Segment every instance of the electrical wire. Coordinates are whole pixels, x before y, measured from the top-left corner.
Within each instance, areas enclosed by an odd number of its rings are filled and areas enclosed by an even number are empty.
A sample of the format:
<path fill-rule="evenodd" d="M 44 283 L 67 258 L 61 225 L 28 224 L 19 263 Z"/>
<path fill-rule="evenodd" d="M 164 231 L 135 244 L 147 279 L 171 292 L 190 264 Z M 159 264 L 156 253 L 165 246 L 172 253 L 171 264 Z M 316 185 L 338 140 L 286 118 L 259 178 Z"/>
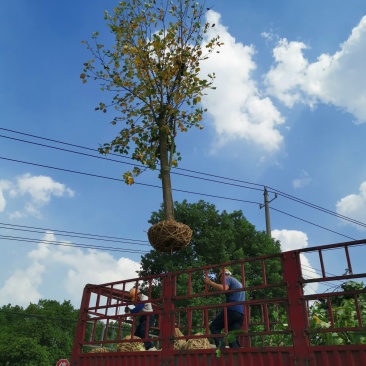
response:
<path fill-rule="evenodd" d="M 356 241 L 358 239 L 356 239 L 340 233 L 336 231 L 332 230 L 318 224 L 316 224 L 307 220 L 303 219 L 300 218 L 296 216 L 285 212 L 280 210 L 273 207 L 270 207 L 270 209 L 281 213 L 288 216 L 304 222 L 330 232 L 334 233 L 352 240 Z"/>
<path fill-rule="evenodd" d="M 9 158 L 1 157 L 0 155 L 0 159 L 26 164 L 34 166 L 38 166 L 61 171 L 89 176 L 105 179 L 122 182 L 124 181 L 122 179 L 109 177 L 88 173 L 50 166 L 35 163 L 27 162 Z M 176 189 L 172 189 L 173 191 L 186 193 L 187 194 L 191 194 L 203 196 L 211 197 L 239 202 L 249 203 L 253 204 L 262 205 L 258 202 L 245 200 L 233 198 L 214 195 L 202 193 L 193 192 L 184 190 Z M 358 240 L 345 235 L 340 233 L 336 231 L 332 230 L 298 217 L 274 208 L 275 207 L 270 207 L 271 209 L 279 212 L 286 215 L 302 221 L 312 225 L 334 233 L 352 240 Z M 136 182 L 133 184 L 162 189 L 158 186 L 144 183 Z"/>
<path fill-rule="evenodd" d="M 0 222 L 0 228 L 10 230 L 20 231 L 27 232 L 40 233 L 42 234 L 48 231 L 53 233 L 59 236 L 68 237 L 97 240 L 98 241 L 104 241 L 123 244 L 130 244 L 144 246 L 149 246 L 148 241 L 146 240 L 142 240 L 122 238 L 92 234 L 81 233 L 51 229 L 42 228 L 11 224 L 4 223 Z"/>
<path fill-rule="evenodd" d="M 301 199 L 271 187 L 267 186 L 270 193 L 275 193 L 283 197 L 317 210 L 334 216 L 360 226 L 366 227 L 366 224 L 357 220 L 348 217 Z M 249 187 L 231 183 L 218 181 L 216 180 L 193 176 L 173 171 L 170 173 L 197 179 L 201 179 L 220 184 L 225 184 L 247 189 L 262 191 L 264 185 L 220 176 L 177 167 L 174 169 L 212 177 L 240 183 L 249 184 L 260 188 Z M 2 137 L 38 145 L 51 148 L 88 156 L 95 158 L 136 166 L 136 164 L 108 158 L 73 151 L 56 147 L 14 138 L 6 136 L 0 135 Z M 53 139 L 51 139 L 5 128 L 0 128 L 0 130 L 23 135 L 39 139 L 79 148 L 95 152 L 95 149 L 90 148 Z M 133 160 L 132 158 L 125 156 L 122 157 L 120 154 L 111 153 L 108 155 L 118 156 L 120 160 L 121 158 Z"/>
<path fill-rule="evenodd" d="M 287 194 L 277 190 L 273 188 L 267 187 L 273 191 L 268 190 L 268 192 L 275 193 L 285 198 L 287 198 L 304 205 L 318 210 L 344 220 L 363 227 L 366 227 L 366 224 L 362 222 L 356 220 L 337 213 L 319 206 L 303 200 Z"/>
<path fill-rule="evenodd" d="M 86 153 L 71 150 L 49 145 L 24 140 L 2 135 L 0 135 L 0 138 L 4 138 L 35 145 L 48 148 L 85 156 L 102 160 L 109 161 L 132 166 L 137 166 L 141 168 L 145 168 L 147 167 L 141 164 L 131 163 L 123 161 L 102 156 L 94 155 Z M 226 182 L 222 182 L 217 180 L 199 177 L 182 173 L 177 172 L 175 171 L 171 171 L 172 174 L 183 176 L 190 178 L 202 180 L 215 183 L 228 185 L 242 188 L 255 190 L 262 191 L 262 188 L 256 188 L 245 186 L 241 184 L 237 184 Z M 119 156 L 118 154 L 110 153 L 109 155 Z M 202 174 L 204 173 L 199 173 Z"/>
<path fill-rule="evenodd" d="M 354 224 L 362 226 L 366 224 L 360 222 L 346 217 L 303 200 L 297 198 L 270 187 L 273 193 L 278 194 L 284 197 L 307 206 L 335 216 L 344 220 L 350 221 Z M 34 144 L 41 146 L 60 150 L 100 159 L 131 165 L 137 165 L 132 163 L 122 162 L 119 160 L 73 151 L 61 148 L 38 143 L 28 141 L 6 136 L 0 135 L 0 137 L 12 139 L 18 141 Z M 42 137 L 8 129 L 0 128 L 2 130 L 44 140 L 50 141 L 87 150 L 95 151 L 94 149 L 88 148 L 78 145 L 67 143 L 52 139 Z M 117 180 L 118 181 L 122 181 L 121 179 L 111 178 L 89 173 L 80 172 L 38 164 L 11 159 L 3 158 L 3 159 L 54 169 L 63 170 L 69 172 L 87 175 L 100 178 Z M 261 191 L 263 188 L 255 188 L 232 183 L 224 182 L 175 172 L 172 173 L 196 179 L 201 179 L 212 182 L 222 184 L 226 184 L 243 188 Z M 201 194 L 196 192 L 192 192 L 174 189 L 176 191 L 191 194 L 196 194 L 211 197 L 242 202 L 258 204 L 261 208 L 261 203 L 256 202 L 217 196 L 215 195 Z M 352 238 L 308 221 L 297 217 L 293 215 L 287 214 L 288 215 L 323 229 L 348 238 L 353 240 L 357 240 Z M 158 188 L 162 188 L 153 185 L 137 182 L 135 184 L 148 186 Z M 218 176 L 214 176 L 222 179 L 240 182 L 242 181 L 232 179 Z M 249 182 L 244 183 L 262 187 L 262 185 Z M 191 171 L 199 174 L 208 175 L 205 173 Z M 110 154 L 117 156 L 121 158 L 120 154 Z M 190 171 L 190 170 L 179 168 L 175 168 L 183 170 Z M 123 157 L 126 158 L 133 160 L 128 157 Z M 286 214 L 282 211 L 278 210 L 280 212 Z"/>
<path fill-rule="evenodd" d="M 49 240 L 41 239 L 36 239 L 21 237 L 10 236 L 0 235 L 0 240 L 8 240 L 20 242 L 24 242 L 42 244 L 61 246 L 68 247 L 73 247 L 87 249 L 95 249 L 105 251 L 111 251 L 124 253 L 139 254 L 147 254 L 149 251 L 134 250 L 128 249 L 121 249 L 113 247 L 101 246 L 93 245 L 78 243 L 66 242 Z"/>
<path fill-rule="evenodd" d="M 124 182 L 122 179 L 110 177 L 89 173 L 88 173 L 61 168 L 40 164 L 23 161 L 4 157 L 0 157 L 0 159 L 29 165 L 42 167 L 72 173 L 88 176 L 116 181 L 120 182 Z M 210 197 L 228 200 L 259 205 L 261 204 L 258 202 L 251 201 L 220 196 L 203 193 L 194 192 L 185 190 L 177 189 L 171 189 L 176 192 L 180 192 L 184 193 Z M 138 185 L 156 188 L 162 189 L 160 188 L 162 187 L 154 185 L 145 183 L 138 182 L 134 182 L 135 185 Z"/>

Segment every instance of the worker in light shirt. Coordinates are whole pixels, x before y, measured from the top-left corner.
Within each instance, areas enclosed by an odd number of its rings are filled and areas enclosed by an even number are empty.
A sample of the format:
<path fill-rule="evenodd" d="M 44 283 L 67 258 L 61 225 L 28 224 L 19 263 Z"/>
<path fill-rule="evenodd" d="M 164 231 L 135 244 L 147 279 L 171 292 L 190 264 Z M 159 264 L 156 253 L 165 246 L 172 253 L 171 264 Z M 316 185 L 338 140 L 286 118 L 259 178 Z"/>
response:
<path fill-rule="evenodd" d="M 125 308 L 125 313 L 141 313 L 141 316 L 139 317 L 139 321 L 134 333 L 135 336 L 141 338 L 145 338 L 149 337 L 149 332 L 150 328 L 154 325 L 155 319 L 155 315 L 151 314 L 153 310 L 150 302 L 138 303 L 141 301 L 145 301 L 149 299 L 136 288 L 132 288 L 130 292 L 130 296 L 131 300 L 135 303 L 135 307 L 131 310 L 127 305 Z M 151 341 L 145 341 L 144 344 L 146 350 L 156 350 Z"/>
<path fill-rule="evenodd" d="M 245 300 L 245 291 L 240 291 L 236 292 L 225 293 L 226 303 L 240 302 L 240 304 L 231 305 L 227 307 L 227 313 L 228 331 L 239 330 L 242 328 L 244 320 L 244 307 L 243 303 Z M 218 278 L 220 282 L 218 283 L 211 280 L 207 274 L 203 280 L 204 282 L 217 290 L 221 291 L 238 289 L 243 287 L 239 281 L 232 277 L 232 272 L 228 269 L 224 268 L 220 270 Z M 210 325 L 211 334 L 220 334 L 225 327 L 224 318 L 225 320 L 224 310 L 221 310 Z M 214 338 L 214 341 L 217 348 L 221 348 L 225 346 L 220 338 Z M 237 336 L 235 342 L 229 342 L 230 348 L 237 348 L 241 347 Z"/>

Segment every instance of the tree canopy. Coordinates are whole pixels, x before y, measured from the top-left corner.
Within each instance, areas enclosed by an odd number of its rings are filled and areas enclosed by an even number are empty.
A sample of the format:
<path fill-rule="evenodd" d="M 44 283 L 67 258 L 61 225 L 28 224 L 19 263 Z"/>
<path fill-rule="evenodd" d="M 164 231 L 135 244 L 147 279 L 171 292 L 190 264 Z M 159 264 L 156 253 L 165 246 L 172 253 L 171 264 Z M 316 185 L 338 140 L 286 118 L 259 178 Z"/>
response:
<path fill-rule="evenodd" d="M 263 231 L 257 231 L 253 225 L 247 221 L 242 211 L 236 211 L 229 213 L 225 211 L 219 212 L 214 205 L 201 200 L 196 203 L 189 203 L 185 200 L 181 203 L 175 202 L 175 215 L 177 220 L 184 222 L 192 228 L 192 235 L 191 244 L 175 254 L 159 253 L 153 250 L 142 257 L 139 275 L 146 276 L 212 264 L 216 264 L 259 256 L 278 253 L 281 251 L 279 242 L 272 239 Z M 279 261 L 269 265 L 268 275 L 275 281 L 280 277 L 280 269 Z M 162 207 L 159 211 L 153 212 L 149 223 L 154 224 L 160 221 L 164 214 Z"/>
<path fill-rule="evenodd" d="M 7 305 L 0 308 L 0 365 L 6 365 L 37 366 L 47 366 L 54 365 L 59 359 L 66 358 L 70 359 L 72 348 L 74 335 L 77 322 L 78 310 L 75 310 L 69 301 L 64 301 L 62 304 L 54 300 L 39 300 L 38 304 L 31 304 L 25 309 L 19 306 L 15 306 Z"/>
<path fill-rule="evenodd" d="M 98 40 L 99 32 L 94 32 L 91 42 L 84 41 L 92 55 L 91 59 L 84 64 L 84 69 L 80 77 L 84 83 L 89 79 L 99 81 L 102 91 L 109 91 L 113 95 L 110 102 L 101 102 L 96 109 L 105 112 L 110 109 L 117 111 L 112 120 L 111 124 L 122 124 L 122 129 L 112 141 L 105 144 L 98 150 L 105 155 L 111 151 L 129 155 L 140 164 L 124 174 L 126 184 L 132 184 L 135 177 L 141 173 L 141 167 L 155 169 L 160 162 L 165 214 L 165 219 L 174 219 L 173 204 L 170 177 L 170 167 L 176 165 L 180 157 L 175 144 L 175 138 L 178 132 L 186 132 L 192 127 L 202 128 L 201 123 L 203 111 L 200 102 L 205 90 L 213 87 L 214 73 L 202 77 L 200 65 L 216 48 L 221 46 L 218 35 L 208 40 L 203 38 L 214 25 L 202 20 L 208 9 L 205 5 L 205 1 L 198 2 L 194 0 L 130 0 L 119 2 L 112 15 L 105 11 L 105 20 L 115 40 L 110 47 Z"/>

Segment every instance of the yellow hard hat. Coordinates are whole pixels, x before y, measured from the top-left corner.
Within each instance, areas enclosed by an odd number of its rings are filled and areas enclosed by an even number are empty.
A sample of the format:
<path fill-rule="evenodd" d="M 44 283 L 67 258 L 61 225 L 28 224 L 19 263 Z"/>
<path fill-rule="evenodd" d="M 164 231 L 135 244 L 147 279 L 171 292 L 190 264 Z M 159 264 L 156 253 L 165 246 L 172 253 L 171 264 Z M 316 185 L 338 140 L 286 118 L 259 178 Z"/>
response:
<path fill-rule="evenodd" d="M 232 274 L 230 270 L 227 268 L 221 268 L 219 272 L 219 276 L 223 273 L 225 273 L 225 275 L 230 275 Z"/>
<path fill-rule="evenodd" d="M 138 292 L 138 288 L 137 290 L 135 287 L 131 289 L 130 292 L 129 296 L 133 299 L 135 299 Z"/>

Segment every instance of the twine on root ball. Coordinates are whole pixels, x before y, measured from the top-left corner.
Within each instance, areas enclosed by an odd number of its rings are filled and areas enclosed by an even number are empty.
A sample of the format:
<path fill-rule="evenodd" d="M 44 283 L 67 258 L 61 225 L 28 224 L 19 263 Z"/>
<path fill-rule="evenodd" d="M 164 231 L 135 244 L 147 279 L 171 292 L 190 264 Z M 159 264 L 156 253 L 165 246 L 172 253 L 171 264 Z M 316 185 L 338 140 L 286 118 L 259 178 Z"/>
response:
<path fill-rule="evenodd" d="M 174 340 L 174 350 L 184 350 L 186 349 L 186 345 L 187 341 L 184 339 L 178 339 Z M 177 328 L 175 328 L 175 337 L 179 337 L 184 336 L 182 332 Z"/>
<path fill-rule="evenodd" d="M 162 252 L 172 252 L 180 250 L 189 244 L 192 235 L 192 231 L 189 226 L 182 223 L 177 222 L 174 220 L 164 220 L 150 227 L 148 231 L 148 238 L 150 243 L 155 250 Z"/>
<path fill-rule="evenodd" d="M 139 341 L 135 342 L 127 342 L 119 343 L 117 346 L 117 352 L 126 352 L 141 351 L 145 351 L 144 343 L 142 341 Z M 138 340 L 142 338 L 133 335 L 129 335 L 125 337 L 124 336 L 123 340 L 136 339 Z"/>
<path fill-rule="evenodd" d="M 91 353 L 104 353 L 109 352 L 106 348 L 102 347 L 99 347 L 95 348 L 89 351 Z"/>

